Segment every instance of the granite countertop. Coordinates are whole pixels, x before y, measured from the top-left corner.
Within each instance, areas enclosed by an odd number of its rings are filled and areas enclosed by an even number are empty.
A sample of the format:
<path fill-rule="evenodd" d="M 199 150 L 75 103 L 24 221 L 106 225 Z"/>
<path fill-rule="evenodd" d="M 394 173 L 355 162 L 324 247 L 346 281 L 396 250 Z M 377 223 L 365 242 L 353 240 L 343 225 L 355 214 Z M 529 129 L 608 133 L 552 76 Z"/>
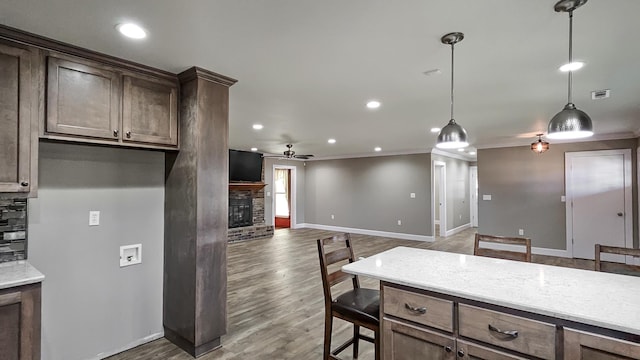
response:
<path fill-rule="evenodd" d="M 370 277 L 389 282 L 511 308 L 620 331 L 640 335 L 640 277 L 599 272 L 546 265 L 403 247 L 398 247 L 341 267 L 344 272 Z"/>
<path fill-rule="evenodd" d="M 41 273 L 26 261 L 13 261 L 11 262 L 0 263 L 0 289 L 4 289 L 12 287 L 31 284 L 40 282 L 44 279 L 44 275 Z"/>

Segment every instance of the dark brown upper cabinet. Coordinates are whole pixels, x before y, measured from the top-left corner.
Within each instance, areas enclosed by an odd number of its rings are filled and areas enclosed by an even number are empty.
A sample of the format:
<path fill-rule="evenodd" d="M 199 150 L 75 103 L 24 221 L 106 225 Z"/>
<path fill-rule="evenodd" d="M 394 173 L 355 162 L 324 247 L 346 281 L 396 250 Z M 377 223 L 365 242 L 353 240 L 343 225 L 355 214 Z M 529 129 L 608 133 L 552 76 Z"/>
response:
<path fill-rule="evenodd" d="M 47 56 L 47 108 L 46 133 L 69 135 L 117 141 L 119 137 L 120 111 L 120 77 L 118 73 L 107 68 L 76 59 L 70 60 L 56 56 Z"/>
<path fill-rule="evenodd" d="M 160 79 L 144 78 L 138 75 L 128 74 L 124 76 L 123 111 L 123 141 L 177 146 L 178 142 L 177 133 L 177 118 L 178 90 L 175 83 L 164 81 Z"/>
<path fill-rule="evenodd" d="M 47 55 L 47 89 L 46 97 L 47 115 L 43 132 L 41 136 L 48 139 L 160 149 L 170 149 L 174 150 L 178 148 L 178 83 L 176 78 L 168 78 L 137 72 L 87 59 L 52 52 Z"/>
<path fill-rule="evenodd" d="M 37 170 L 37 125 L 38 113 L 37 78 L 37 66 L 38 58 L 36 50 L 22 45 L 0 40 L 0 193 L 23 193 L 27 194 L 36 190 Z"/>

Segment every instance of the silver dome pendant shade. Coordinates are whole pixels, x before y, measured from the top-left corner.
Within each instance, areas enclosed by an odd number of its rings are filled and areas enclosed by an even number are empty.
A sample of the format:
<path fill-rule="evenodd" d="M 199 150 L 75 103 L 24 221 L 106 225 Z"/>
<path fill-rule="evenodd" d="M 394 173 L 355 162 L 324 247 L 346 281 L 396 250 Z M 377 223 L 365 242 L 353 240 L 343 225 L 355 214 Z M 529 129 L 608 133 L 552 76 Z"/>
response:
<path fill-rule="evenodd" d="M 588 137 L 593 135 L 593 127 L 591 119 L 586 113 L 576 108 L 572 101 L 572 71 L 569 71 L 568 78 L 568 101 L 563 110 L 556 114 L 551 120 L 548 125 L 548 132 L 547 137 L 550 139 L 575 139 Z M 556 12 L 568 12 L 570 21 L 569 32 L 569 63 L 573 63 L 572 52 L 572 35 L 573 11 L 587 2 L 587 0 L 562 0 L 557 2 L 554 8 Z"/>
<path fill-rule="evenodd" d="M 455 121 L 453 116 L 454 104 L 454 44 L 455 44 L 463 40 L 464 34 L 459 32 L 455 32 L 444 35 L 441 39 L 442 44 L 451 45 L 451 118 L 448 124 L 440 130 L 437 138 L 436 147 L 445 149 L 462 148 L 467 147 L 469 144 L 466 130 Z"/>

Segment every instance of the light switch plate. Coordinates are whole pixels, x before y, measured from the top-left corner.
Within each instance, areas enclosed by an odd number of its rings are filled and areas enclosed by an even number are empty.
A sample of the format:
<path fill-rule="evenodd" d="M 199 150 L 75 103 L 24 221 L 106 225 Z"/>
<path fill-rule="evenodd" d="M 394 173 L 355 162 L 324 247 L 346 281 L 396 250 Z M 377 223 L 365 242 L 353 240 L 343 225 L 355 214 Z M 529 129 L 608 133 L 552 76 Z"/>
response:
<path fill-rule="evenodd" d="M 89 211 L 89 226 L 98 226 L 100 223 L 100 211 Z"/>
<path fill-rule="evenodd" d="M 562 195 L 561 198 L 561 202 L 566 202 L 566 198 L 565 195 Z"/>
<path fill-rule="evenodd" d="M 488 194 L 483 194 L 482 199 L 483 200 L 488 200 L 488 201 L 492 200 L 492 195 Z"/>
<path fill-rule="evenodd" d="M 141 250 L 142 244 L 135 244 L 133 245 L 120 246 L 120 267 L 122 267 L 141 263 Z"/>

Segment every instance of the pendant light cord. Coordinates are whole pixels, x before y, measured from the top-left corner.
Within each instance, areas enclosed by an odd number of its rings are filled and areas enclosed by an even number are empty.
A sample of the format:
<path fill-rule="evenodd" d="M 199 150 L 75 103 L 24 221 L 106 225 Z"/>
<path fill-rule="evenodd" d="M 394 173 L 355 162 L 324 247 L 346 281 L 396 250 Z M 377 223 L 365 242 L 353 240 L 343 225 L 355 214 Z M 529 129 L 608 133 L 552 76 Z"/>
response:
<path fill-rule="evenodd" d="M 572 41 L 573 19 L 573 11 L 569 11 L 569 20 L 570 18 L 569 27 L 569 63 L 570 65 L 573 61 L 572 52 Z M 568 82 L 568 103 L 572 103 L 572 70 L 570 70 L 568 76 L 569 81 Z"/>
<path fill-rule="evenodd" d="M 454 45 L 452 42 L 451 47 L 451 95 L 450 93 L 451 101 L 451 118 L 453 121 L 454 117 Z"/>

